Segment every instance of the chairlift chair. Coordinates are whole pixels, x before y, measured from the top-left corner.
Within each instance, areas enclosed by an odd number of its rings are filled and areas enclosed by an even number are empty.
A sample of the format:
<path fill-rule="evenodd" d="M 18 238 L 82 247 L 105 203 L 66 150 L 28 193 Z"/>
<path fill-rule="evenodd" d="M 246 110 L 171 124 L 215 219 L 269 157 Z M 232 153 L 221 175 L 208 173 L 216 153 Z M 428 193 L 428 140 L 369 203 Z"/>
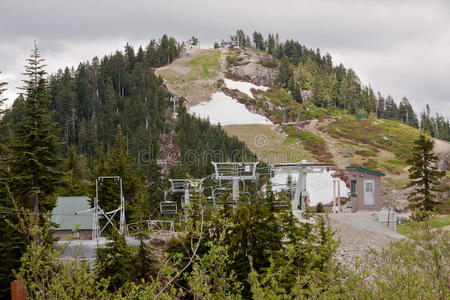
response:
<path fill-rule="evenodd" d="M 163 214 L 176 214 L 177 212 L 177 203 L 173 201 L 164 201 L 160 202 L 160 213 Z"/>

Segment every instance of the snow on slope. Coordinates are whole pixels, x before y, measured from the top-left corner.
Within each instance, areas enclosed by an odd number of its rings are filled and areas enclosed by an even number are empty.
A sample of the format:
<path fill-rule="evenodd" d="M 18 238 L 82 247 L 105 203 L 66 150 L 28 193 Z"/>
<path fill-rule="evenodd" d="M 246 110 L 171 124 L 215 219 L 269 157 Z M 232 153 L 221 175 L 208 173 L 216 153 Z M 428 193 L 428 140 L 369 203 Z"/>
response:
<path fill-rule="evenodd" d="M 227 95 L 222 92 L 215 92 L 209 102 L 203 102 L 198 105 L 190 107 L 188 111 L 191 114 L 203 119 L 209 118 L 211 124 L 231 125 L 254 124 L 272 124 L 272 122 L 263 116 L 249 111 L 244 104 L 239 103 L 238 101 Z"/>
<path fill-rule="evenodd" d="M 332 177 L 333 171 L 321 173 L 312 173 L 307 175 L 306 185 L 306 189 L 310 196 L 310 203 L 313 207 L 320 202 L 324 203 L 323 204 L 331 202 L 333 199 L 333 180 L 339 180 L 340 184 L 341 193 L 341 197 L 346 197 L 349 192 L 349 190 L 343 181 L 337 178 Z M 286 188 L 286 186 L 280 186 L 282 185 L 286 185 L 287 181 L 288 175 L 279 173 L 274 176 L 271 180 L 273 185 L 273 191 L 279 191 Z M 294 183 L 296 184 L 298 176 L 298 173 L 292 173 L 291 176 Z M 337 195 L 337 189 L 336 192 Z"/>
<path fill-rule="evenodd" d="M 261 90 L 266 91 L 270 88 L 262 86 L 259 86 L 249 82 L 234 81 L 229 79 L 225 79 L 224 81 L 227 87 L 232 90 L 236 89 L 243 93 L 247 94 L 249 97 L 253 98 L 253 95 L 251 91 L 252 88 Z"/>

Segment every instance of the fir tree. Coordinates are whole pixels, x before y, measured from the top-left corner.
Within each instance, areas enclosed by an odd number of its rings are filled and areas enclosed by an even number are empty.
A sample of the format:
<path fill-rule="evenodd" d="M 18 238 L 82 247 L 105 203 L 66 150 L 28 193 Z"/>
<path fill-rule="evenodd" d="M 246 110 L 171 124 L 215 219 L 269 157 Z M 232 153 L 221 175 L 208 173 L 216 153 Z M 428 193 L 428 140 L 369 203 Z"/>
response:
<path fill-rule="evenodd" d="M 61 144 L 56 136 L 55 122 L 50 121 L 53 113 L 49 108 L 50 103 L 47 91 L 47 84 L 45 67 L 36 44 L 26 66 L 24 75 L 28 77 L 25 81 L 26 98 L 21 111 L 23 118 L 16 126 L 10 147 L 11 157 L 8 163 L 11 177 L 10 186 L 15 197 L 19 202 L 20 206 L 31 209 L 36 213 L 43 211 L 49 211 L 55 206 L 55 192 L 63 183 L 63 173 L 58 169 L 61 161 L 57 156 L 57 151 Z"/>
<path fill-rule="evenodd" d="M 421 134 L 418 139 L 414 141 L 414 145 L 413 156 L 406 162 L 412 166 L 409 169 L 409 177 L 412 181 L 406 187 L 416 187 L 414 191 L 410 194 L 408 199 L 411 203 L 411 208 L 416 208 L 422 211 L 433 211 L 440 202 L 434 198 L 437 196 L 433 193 L 435 185 L 439 184 L 439 179 L 445 175 L 445 171 L 439 171 L 436 165 L 438 158 L 433 152 L 434 140 L 426 137 L 425 135 Z"/>
<path fill-rule="evenodd" d="M 288 58 L 285 55 L 281 60 L 279 68 L 279 72 L 278 79 L 282 86 L 287 86 L 288 83 L 293 74 L 293 72 L 290 66 Z"/>
<path fill-rule="evenodd" d="M 7 124 L 5 120 L 0 119 L 0 205 L 2 212 L 0 215 L 0 234 L 1 238 L 0 245 L 0 261 L 2 262 L 0 265 L 0 299 L 5 299 L 10 297 L 10 283 L 14 278 L 12 270 L 20 267 L 20 259 L 25 247 L 21 236 L 8 225 L 7 221 L 16 223 L 16 219 L 7 189 L 7 185 L 9 180 L 7 160 L 8 162 L 8 152 L 6 147 L 8 140 L 4 131 L 6 130 Z M 6 82 L 0 82 L 0 116 L 2 116 L 5 111 L 2 106 L 6 100 L 2 95 L 6 90 Z"/>
<path fill-rule="evenodd" d="M 68 156 L 66 162 L 66 167 L 67 187 L 65 191 L 65 195 L 76 196 L 81 196 L 86 195 L 86 191 L 87 183 L 86 184 L 87 176 L 87 167 L 86 158 L 82 155 L 77 155 L 75 146 L 71 146 L 68 152 Z"/>
<path fill-rule="evenodd" d="M 324 207 L 322 203 L 323 202 L 319 202 L 316 207 L 316 213 L 324 213 Z"/>
<path fill-rule="evenodd" d="M 132 274 L 133 270 L 131 260 L 131 254 L 126 242 L 124 235 L 120 235 L 115 231 L 113 231 L 111 241 L 107 243 L 105 248 L 97 248 L 96 271 L 98 278 L 110 278 L 110 284 L 109 289 L 112 291 L 117 290 L 132 278 Z"/>

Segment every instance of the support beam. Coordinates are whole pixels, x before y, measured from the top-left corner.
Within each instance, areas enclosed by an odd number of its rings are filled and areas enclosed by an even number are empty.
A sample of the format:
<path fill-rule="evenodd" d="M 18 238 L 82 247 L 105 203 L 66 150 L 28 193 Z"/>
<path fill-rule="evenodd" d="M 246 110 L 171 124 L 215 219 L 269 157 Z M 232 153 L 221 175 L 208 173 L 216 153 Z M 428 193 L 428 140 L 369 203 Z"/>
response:
<path fill-rule="evenodd" d="M 333 180 L 333 207 L 332 209 L 333 213 L 336 213 L 336 180 Z"/>
<path fill-rule="evenodd" d="M 340 214 L 341 210 L 341 201 L 340 186 L 340 181 L 338 180 L 336 180 L 338 187 L 338 211 Z"/>

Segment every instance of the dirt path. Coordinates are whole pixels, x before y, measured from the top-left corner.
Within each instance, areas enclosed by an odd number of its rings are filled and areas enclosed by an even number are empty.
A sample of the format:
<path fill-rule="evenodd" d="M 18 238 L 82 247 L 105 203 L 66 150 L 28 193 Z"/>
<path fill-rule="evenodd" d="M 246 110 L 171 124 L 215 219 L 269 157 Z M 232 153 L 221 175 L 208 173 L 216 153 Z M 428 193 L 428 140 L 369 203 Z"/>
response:
<path fill-rule="evenodd" d="M 341 146 L 339 146 L 337 141 L 329 136 L 328 134 L 322 131 L 317 127 L 322 126 L 326 126 L 334 119 L 330 118 L 332 119 L 327 119 L 320 122 L 317 120 L 312 120 L 309 124 L 305 126 L 305 129 L 319 136 L 324 139 L 327 143 L 328 148 L 330 153 L 332 154 L 334 163 L 336 164 L 337 168 L 341 169 L 345 169 L 345 168 L 349 160 L 339 153 L 342 151 Z"/>

